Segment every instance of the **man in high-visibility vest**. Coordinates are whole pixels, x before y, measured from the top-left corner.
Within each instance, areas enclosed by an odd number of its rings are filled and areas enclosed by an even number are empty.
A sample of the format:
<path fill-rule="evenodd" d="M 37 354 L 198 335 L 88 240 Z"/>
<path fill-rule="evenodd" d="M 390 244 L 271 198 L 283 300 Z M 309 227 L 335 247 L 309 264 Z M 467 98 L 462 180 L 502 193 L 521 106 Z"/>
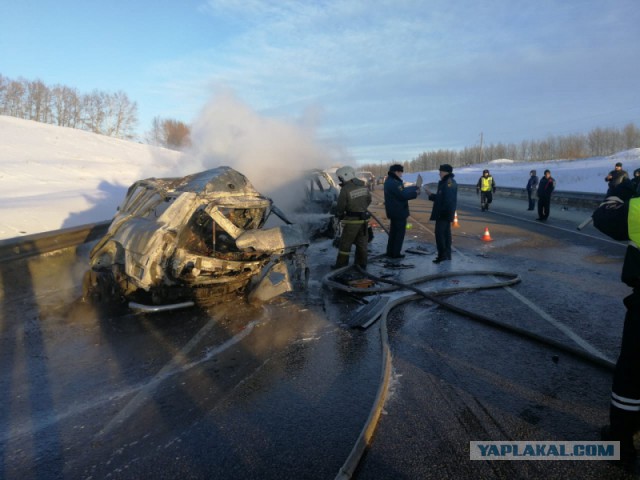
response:
<path fill-rule="evenodd" d="M 490 174 L 489 170 L 485 169 L 482 176 L 479 179 L 476 186 L 477 192 L 480 196 L 481 206 L 481 210 L 484 211 L 489 209 L 489 204 L 493 203 L 492 202 L 492 194 L 495 193 L 496 188 L 495 183 L 493 178 Z"/>
<path fill-rule="evenodd" d="M 603 440 L 620 441 L 621 453 L 621 460 L 626 468 L 635 469 L 637 452 L 634 447 L 633 438 L 634 434 L 640 431 L 640 248 L 640 197 L 628 199 L 628 211 L 627 220 L 629 243 L 627 248 L 623 265 L 621 280 L 633 289 L 632 293 L 623 300 L 627 310 L 624 323 L 620 353 L 616 364 L 612 386 L 610 410 L 610 425 L 602 430 Z"/>

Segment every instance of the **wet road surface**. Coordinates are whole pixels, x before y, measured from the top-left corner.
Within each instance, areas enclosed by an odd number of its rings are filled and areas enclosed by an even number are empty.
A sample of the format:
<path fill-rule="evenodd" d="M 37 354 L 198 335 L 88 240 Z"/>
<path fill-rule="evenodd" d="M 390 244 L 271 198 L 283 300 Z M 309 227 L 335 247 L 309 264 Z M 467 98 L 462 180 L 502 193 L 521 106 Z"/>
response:
<path fill-rule="evenodd" d="M 513 334 L 502 332 L 438 308 L 423 300 L 396 309 L 388 320 L 390 344 L 394 357 L 394 386 L 374 440 L 359 469 L 357 478 L 625 478 L 621 471 L 606 462 L 588 461 L 469 461 L 469 441 L 526 440 L 598 441 L 600 426 L 608 423 L 608 401 L 611 383 L 611 372 Z M 560 210 L 541 226 L 531 212 L 523 211 L 524 202 L 496 200 L 491 212 L 481 212 L 475 196 L 459 196 L 459 227 L 454 230 L 454 261 L 441 264 L 437 269 L 470 270 L 493 270 L 517 272 L 523 280 L 518 286 L 459 294 L 448 298 L 453 304 L 573 346 L 581 346 L 616 361 L 624 315 L 622 299 L 630 290 L 619 281 L 624 246 L 608 241 L 593 228 L 577 233 L 575 228 L 590 212 Z M 429 211 L 413 207 L 414 226 L 433 228 L 422 215 Z M 479 240 L 487 226 L 493 241 Z"/>
<path fill-rule="evenodd" d="M 336 254 L 329 241 L 319 241 L 310 247 L 311 283 L 306 294 L 287 295 L 260 307 L 233 301 L 206 311 L 189 310 L 155 315 L 113 315 L 81 302 L 80 281 L 86 265 L 87 247 L 0 266 L 2 286 L 0 372 L 0 478 L 334 478 L 367 419 L 380 380 L 381 354 L 378 325 L 362 331 L 345 325 L 361 303 L 356 298 L 321 288 L 321 282 Z M 492 329 L 421 300 L 393 309 L 388 322 L 394 372 L 391 393 L 370 447 L 355 475 L 361 478 L 620 478 L 620 471 L 605 462 L 470 462 L 470 440 L 596 440 L 599 427 L 607 421 L 610 372 L 514 335 Z M 449 297 L 452 303 L 574 346 L 581 345 L 615 361 L 624 317 L 622 300 L 629 290 L 618 280 L 625 247 L 606 240 L 594 230 L 574 231 L 589 212 L 553 210 L 546 225 L 537 224 L 523 201 L 496 199 L 490 212 L 480 212 L 477 198 L 460 196 L 459 228 L 454 229 L 454 261 L 434 266 L 429 255 L 407 255 L 399 269 L 375 255 L 384 252 L 387 236 L 378 229 L 371 250 L 370 272 L 401 280 L 441 271 L 501 271 L 518 273 L 523 281 L 513 287 L 462 293 Z M 406 246 L 421 246 L 434 253 L 430 203 L 422 198 L 411 203 L 413 228 L 408 231 Z M 442 280 L 424 288 L 435 290 L 480 280 L 461 277 Z M 379 190 L 372 211 L 384 220 Z M 488 226 L 493 241 L 479 239 Z"/>

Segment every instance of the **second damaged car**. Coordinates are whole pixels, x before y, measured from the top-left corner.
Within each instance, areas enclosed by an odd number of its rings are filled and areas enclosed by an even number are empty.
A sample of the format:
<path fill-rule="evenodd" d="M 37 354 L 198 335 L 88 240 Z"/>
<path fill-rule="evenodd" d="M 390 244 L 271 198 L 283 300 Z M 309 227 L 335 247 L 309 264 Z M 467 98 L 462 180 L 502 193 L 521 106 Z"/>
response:
<path fill-rule="evenodd" d="M 286 292 L 305 288 L 308 276 L 306 261 L 307 238 L 297 226 L 292 224 L 270 199 L 257 192 L 245 176 L 229 167 L 221 167 L 180 178 L 138 180 L 129 189 L 105 236 L 95 245 L 90 254 L 90 269 L 85 276 L 85 298 L 118 303 L 128 302 L 132 309 L 142 311 L 159 311 L 195 305 L 207 307 L 238 295 L 246 295 L 249 301 L 265 301 Z M 285 224 L 269 228 L 263 228 L 272 212 Z"/>

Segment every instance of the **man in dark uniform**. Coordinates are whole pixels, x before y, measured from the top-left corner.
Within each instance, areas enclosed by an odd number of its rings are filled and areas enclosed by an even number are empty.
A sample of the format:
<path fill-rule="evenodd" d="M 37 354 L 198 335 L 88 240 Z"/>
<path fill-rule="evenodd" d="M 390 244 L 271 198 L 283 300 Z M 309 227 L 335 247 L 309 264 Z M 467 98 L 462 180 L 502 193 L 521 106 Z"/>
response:
<path fill-rule="evenodd" d="M 633 171 L 633 177 L 630 181 L 633 187 L 633 189 L 636 193 L 636 195 L 640 195 L 640 168 L 637 169 Z"/>
<path fill-rule="evenodd" d="M 637 468 L 636 461 L 637 453 L 634 447 L 633 438 L 634 434 L 640 431 L 640 249 L 640 197 L 635 197 L 627 200 L 629 209 L 627 217 L 629 243 L 627 248 L 623 265 L 621 280 L 633 289 L 632 293 L 623 300 L 627 310 L 624 322 L 620 353 L 615 368 L 612 386 L 610 409 L 610 425 L 602 431 L 603 440 L 614 441 L 620 441 L 621 459 L 625 468 L 632 470 Z"/>
<path fill-rule="evenodd" d="M 528 198 L 529 203 L 528 210 L 533 211 L 535 208 L 536 198 L 535 200 L 536 191 L 538 184 L 538 178 L 535 170 L 530 170 L 530 177 L 527 183 L 526 187 Z"/>
<path fill-rule="evenodd" d="M 420 187 L 414 186 L 405 187 L 401 177 L 403 172 L 403 166 L 399 164 L 390 166 L 384 186 L 385 209 L 387 218 L 390 220 L 390 228 L 388 242 L 386 252 L 387 257 L 396 259 L 405 257 L 401 252 L 405 235 L 409 210 L 408 200 L 417 198 Z"/>
<path fill-rule="evenodd" d="M 546 221 L 549 216 L 551 196 L 555 188 L 555 179 L 552 178 L 549 170 L 545 170 L 544 175 L 540 181 L 537 188 L 538 204 L 538 218 L 535 220 L 542 221 Z"/>
<path fill-rule="evenodd" d="M 357 178 L 353 167 L 340 167 L 336 172 L 341 184 L 341 188 L 337 203 L 336 213 L 342 224 L 342 234 L 339 242 L 337 259 L 332 268 L 340 268 L 348 265 L 351 245 L 355 244 L 355 264 L 366 269 L 367 263 L 368 234 L 367 230 L 369 214 L 367 210 L 371 202 L 371 193 L 363 181 Z"/>
<path fill-rule="evenodd" d="M 440 180 L 435 195 L 425 185 L 425 191 L 428 195 L 430 200 L 434 202 L 430 219 L 435 221 L 435 235 L 437 250 L 437 257 L 432 261 L 435 263 L 440 263 L 444 261 L 451 260 L 451 246 L 452 242 L 451 231 L 451 224 L 454 220 L 455 213 L 457 208 L 457 184 L 454 178 L 452 165 L 444 164 L 439 167 Z"/>

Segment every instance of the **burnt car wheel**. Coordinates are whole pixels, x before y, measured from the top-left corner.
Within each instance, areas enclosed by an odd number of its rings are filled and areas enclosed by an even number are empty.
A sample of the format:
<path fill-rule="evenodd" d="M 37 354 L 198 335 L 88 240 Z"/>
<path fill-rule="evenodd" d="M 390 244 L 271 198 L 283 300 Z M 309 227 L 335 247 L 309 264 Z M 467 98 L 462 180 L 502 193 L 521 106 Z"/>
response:
<path fill-rule="evenodd" d="M 110 305 L 116 307 L 120 307 L 125 303 L 119 287 L 111 270 L 103 269 L 98 270 L 90 269 L 85 274 L 83 281 L 83 299 L 90 302 L 101 305 Z"/>

